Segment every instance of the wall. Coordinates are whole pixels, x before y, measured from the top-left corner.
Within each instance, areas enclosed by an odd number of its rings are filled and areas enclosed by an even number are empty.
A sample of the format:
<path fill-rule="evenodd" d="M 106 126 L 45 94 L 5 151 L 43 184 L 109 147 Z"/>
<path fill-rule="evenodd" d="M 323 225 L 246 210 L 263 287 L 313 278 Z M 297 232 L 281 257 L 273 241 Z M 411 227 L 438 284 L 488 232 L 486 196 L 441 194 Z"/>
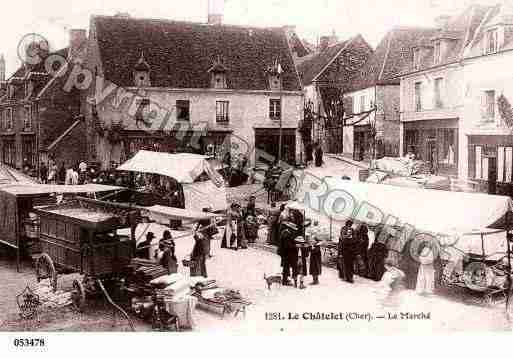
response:
<path fill-rule="evenodd" d="M 495 121 L 485 121 L 482 115 L 483 110 L 482 105 L 482 96 L 484 91 L 489 90 L 495 90 L 496 98 L 502 94 L 513 104 L 513 69 L 511 65 L 513 62 L 513 51 L 500 53 L 466 60 L 464 68 L 464 86 L 465 90 L 463 115 L 460 124 L 461 132 L 464 136 L 465 141 L 462 145 L 468 150 L 468 135 L 487 135 L 512 136 L 512 130 L 505 125 L 501 118 L 496 103 L 495 110 Z M 460 156 L 460 176 L 466 178 L 468 175 L 468 160 L 467 151 L 465 151 L 465 156 Z"/>
<path fill-rule="evenodd" d="M 461 66 L 456 64 L 447 66 L 442 68 L 411 75 L 401 79 L 400 91 L 400 98 L 401 120 L 406 121 L 422 120 L 446 118 L 457 118 L 463 105 L 463 95 L 464 91 L 463 78 L 463 74 Z M 435 79 L 441 77 L 443 81 L 441 95 L 443 103 L 443 108 L 436 108 L 434 98 L 435 93 L 434 88 Z M 422 111 L 416 111 L 415 106 L 415 82 L 421 82 L 422 104 Z"/>
<path fill-rule="evenodd" d="M 280 99 L 280 95 L 269 92 L 249 92 L 226 90 L 187 90 L 148 88 L 144 90 L 144 97 L 161 105 L 163 110 L 167 110 L 170 115 L 168 121 L 164 120 L 164 116 L 159 116 L 159 120 L 155 121 L 148 131 L 156 130 L 165 121 L 164 129 L 171 130 L 176 124 L 176 109 L 175 105 L 177 100 L 190 100 L 190 124 L 208 123 L 209 126 L 225 126 L 216 123 L 216 101 L 229 101 L 229 128 L 233 129 L 232 142 L 236 142 L 244 152 L 249 151 L 250 155 L 250 162 L 254 162 L 254 126 L 261 126 L 278 125 L 269 119 L 269 99 L 274 98 Z M 130 112 L 130 99 L 126 101 L 120 106 L 114 106 L 116 96 L 114 92 L 113 94 L 97 105 L 100 120 L 108 126 L 113 123 L 122 123 L 126 130 L 138 130 L 133 115 L 133 108 Z M 282 118 L 284 127 L 297 127 L 303 111 L 303 93 L 282 93 Z M 100 161 L 105 164 L 111 161 L 119 162 L 121 151 L 120 145 L 113 146 L 103 138 L 96 136 L 96 151 Z M 296 157 L 298 160 L 301 146 L 296 146 Z M 90 116 L 91 111 L 89 108 L 86 113 Z"/>
<path fill-rule="evenodd" d="M 464 99 L 466 88 L 464 81 L 464 74 L 463 67 L 458 63 L 449 65 L 417 73 L 401 78 L 400 91 L 400 111 L 401 127 L 406 122 L 418 122 L 420 127 L 423 121 L 434 120 L 457 119 L 458 129 L 460 126 L 460 121 L 463 115 Z M 466 160 L 467 146 L 467 140 L 462 130 L 458 130 L 458 177 L 465 178 L 463 175 L 464 168 L 462 166 Z M 435 103 L 435 78 L 443 78 L 441 93 L 442 107 L 437 107 Z M 421 82 L 421 97 L 422 109 L 416 112 L 415 103 L 415 82 Z M 400 153 L 404 155 L 404 128 L 400 129 Z"/>

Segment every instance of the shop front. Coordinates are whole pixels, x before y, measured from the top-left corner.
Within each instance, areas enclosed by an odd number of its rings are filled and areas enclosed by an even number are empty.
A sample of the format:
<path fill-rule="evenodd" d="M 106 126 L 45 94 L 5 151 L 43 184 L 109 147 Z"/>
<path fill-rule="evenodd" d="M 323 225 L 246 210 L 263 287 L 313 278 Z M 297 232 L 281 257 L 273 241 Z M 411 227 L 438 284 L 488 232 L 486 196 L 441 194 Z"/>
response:
<path fill-rule="evenodd" d="M 272 156 L 277 160 L 279 156 L 279 146 L 280 130 L 275 128 L 255 128 L 255 147 L 260 150 Z M 292 165 L 296 165 L 296 129 L 286 128 L 282 128 L 282 160 Z M 261 158 L 256 160 L 258 161 L 266 158 Z"/>
<path fill-rule="evenodd" d="M 195 153 L 207 155 L 211 155 L 221 160 L 226 150 L 230 148 L 230 135 L 231 131 L 227 130 L 225 131 L 190 131 L 182 132 L 174 131 L 166 133 L 155 133 L 128 131 L 124 134 L 122 140 L 125 158 L 121 159 L 124 161 L 130 158 L 140 150 L 147 150 L 159 152 L 176 153 Z"/>
<path fill-rule="evenodd" d="M 458 119 L 445 119 L 441 120 L 426 120 L 407 122 L 403 122 L 404 128 L 404 150 L 403 155 L 410 153 L 414 154 L 416 159 L 428 162 L 433 173 L 450 176 L 457 176 L 458 172 Z"/>
<path fill-rule="evenodd" d="M 373 142 L 371 132 L 371 126 L 367 124 L 368 125 L 355 125 L 353 130 L 354 138 L 354 143 L 353 160 L 359 161 L 370 160 L 372 157 L 372 150 Z"/>
<path fill-rule="evenodd" d="M 513 165 L 513 138 L 509 135 L 470 135 L 468 138 L 468 143 L 469 163 L 468 161 L 469 178 L 479 183 L 479 187 L 480 191 L 494 194 L 513 196 L 513 185 L 512 181 Z"/>

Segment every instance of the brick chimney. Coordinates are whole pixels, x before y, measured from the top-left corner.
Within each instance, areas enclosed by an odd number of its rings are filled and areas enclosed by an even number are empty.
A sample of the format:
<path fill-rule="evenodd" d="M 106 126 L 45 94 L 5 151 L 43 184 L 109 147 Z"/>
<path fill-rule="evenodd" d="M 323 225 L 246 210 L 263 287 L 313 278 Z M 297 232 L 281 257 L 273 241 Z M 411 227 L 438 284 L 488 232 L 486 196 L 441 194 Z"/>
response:
<path fill-rule="evenodd" d="M 224 5 L 224 0 L 208 0 L 208 24 L 213 25 L 220 25 L 223 23 Z"/>

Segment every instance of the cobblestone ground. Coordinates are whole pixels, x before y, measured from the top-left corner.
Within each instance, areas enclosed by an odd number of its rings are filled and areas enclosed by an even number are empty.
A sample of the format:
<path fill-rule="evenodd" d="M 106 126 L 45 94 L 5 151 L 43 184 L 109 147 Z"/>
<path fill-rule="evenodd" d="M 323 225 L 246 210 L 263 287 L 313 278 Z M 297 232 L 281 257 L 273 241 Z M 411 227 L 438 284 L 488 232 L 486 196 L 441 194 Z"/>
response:
<path fill-rule="evenodd" d="M 223 317 L 197 309 L 195 317 L 195 331 L 235 331 L 246 332 L 279 331 L 298 332 L 327 330 L 336 331 L 390 333 L 395 331 L 408 332 L 471 331 L 499 331 L 510 330 L 511 326 L 504 314 L 503 305 L 499 304 L 488 307 L 467 302 L 458 295 L 420 297 L 412 291 L 404 290 L 391 297 L 381 283 L 357 277 L 353 285 L 340 281 L 335 270 L 324 267 L 319 286 L 308 286 L 303 290 L 274 284 L 269 291 L 263 278 L 265 274 L 276 274 L 280 272 L 280 258 L 272 253 L 256 249 L 234 251 L 220 248 L 220 240 L 215 240 L 212 245 L 214 257 L 207 262 L 209 277 L 217 280 L 220 286 L 237 290 L 252 302 L 245 317 Z M 35 283 L 34 271 L 26 264 L 21 273 L 17 273 L 13 259 L 0 254 L 0 278 L 2 285 L 0 292 L 0 330 L 91 331 L 128 330 L 127 323 L 112 311 L 101 299 L 89 304 L 84 314 L 79 314 L 68 308 L 56 310 L 44 314 L 40 323 L 20 322 L 14 296 L 27 286 Z M 358 168 L 336 159 L 327 158 L 324 167 L 306 169 L 316 176 L 348 176 L 356 180 L 358 174 Z M 329 320 L 319 321 L 302 319 L 304 313 L 332 313 L 353 313 L 350 320 Z M 382 315 L 394 315 L 402 312 L 422 312 L 430 314 L 430 320 L 389 320 L 375 318 Z M 188 276 L 188 268 L 181 267 L 181 260 L 192 250 L 192 238 L 186 237 L 177 240 L 177 254 L 180 264 L 179 271 Z M 244 199 L 252 193 L 259 193 L 260 183 L 230 189 L 231 196 Z M 59 279 L 59 288 L 70 288 L 72 280 L 77 275 L 66 275 Z M 149 324 L 135 320 L 136 330 L 141 331 L 151 330 Z M 149 229 L 159 238 L 164 227 L 152 224 Z M 266 313 L 281 313 L 283 320 L 266 320 Z M 257 198 L 257 203 L 266 203 L 266 193 L 261 191 Z M 298 314 L 300 319 L 288 319 L 289 313 Z M 368 321 L 367 312 L 373 319 Z"/>
<path fill-rule="evenodd" d="M 390 298 L 380 283 L 357 277 L 353 285 L 340 281 L 335 270 L 324 267 L 319 286 L 308 286 L 303 290 L 274 284 L 269 291 L 263 278 L 265 274 L 276 274 L 280 272 L 280 261 L 278 255 L 256 249 L 234 251 L 220 248 L 220 240 L 213 242 L 213 258 L 207 261 L 209 277 L 217 280 L 220 286 L 237 290 L 252 302 L 245 317 L 220 316 L 197 309 L 195 317 L 195 331 L 235 331 L 240 332 L 283 331 L 297 332 L 326 330 L 337 331 L 388 333 L 392 331 L 470 331 L 481 330 L 502 331 L 511 329 L 499 304 L 489 307 L 465 303 L 458 299 L 438 296 L 423 298 L 410 291 L 404 290 Z M 126 322 L 118 316 L 113 316 L 112 311 L 103 301 L 93 302 L 84 314 L 79 314 L 70 309 L 59 309 L 45 315 L 42 323 L 20 323 L 17 319 L 17 310 L 13 294 L 22 290 L 26 284 L 33 281 L 33 272 L 26 268 L 21 274 L 16 273 L 14 265 L 2 261 L 0 267 L 0 278 L 3 282 L 0 298 L 2 309 L 0 329 L 7 330 L 83 331 L 128 330 Z M 280 313 L 287 319 L 289 312 L 303 317 L 303 313 L 355 313 L 354 318 L 361 318 L 368 312 L 374 319 L 334 320 L 266 320 L 266 313 Z M 387 315 L 388 311 L 393 314 L 403 312 L 419 312 L 430 313 L 430 320 L 395 320 L 375 319 L 381 315 Z M 177 240 L 177 256 L 181 259 L 188 255 L 192 248 L 192 239 L 188 237 Z M 60 288 L 70 287 L 71 276 L 65 276 L 59 283 Z M 151 330 L 146 323 L 136 321 L 136 329 L 140 331 Z M 158 237 L 164 228 L 153 224 L 150 228 Z M 180 267 L 180 271 L 188 277 L 188 268 Z M 307 284 L 312 280 L 307 278 Z"/>

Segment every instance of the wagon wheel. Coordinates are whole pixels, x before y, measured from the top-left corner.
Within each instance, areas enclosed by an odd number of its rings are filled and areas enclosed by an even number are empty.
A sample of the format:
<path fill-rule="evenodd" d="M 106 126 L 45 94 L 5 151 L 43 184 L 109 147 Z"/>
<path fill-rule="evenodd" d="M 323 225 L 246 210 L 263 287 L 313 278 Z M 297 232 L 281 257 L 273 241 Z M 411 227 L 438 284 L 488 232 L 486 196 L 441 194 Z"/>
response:
<path fill-rule="evenodd" d="M 85 287 L 81 281 L 75 279 L 73 282 L 73 289 L 72 298 L 73 304 L 76 309 L 81 312 L 84 310 L 86 297 Z"/>
<path fill-rule="evenodd" d="M 287 183 L 286 187 L 284 191 L 288 199 L 290 199 L 294 198 L 294 196 L 298 188 L 298 182 L 296 178 L 293 174 L 291 174 Z"/>
<path fill-rule="evenodd" d="M 50 256 L 43 252 L 36 262 L 36 273 L 37 281 L 39 282 L 43 279 L 49 279 L 52 290 L 54 293 L 57 289 L 57 272 L 55 268 L 54 264 Z"/>

